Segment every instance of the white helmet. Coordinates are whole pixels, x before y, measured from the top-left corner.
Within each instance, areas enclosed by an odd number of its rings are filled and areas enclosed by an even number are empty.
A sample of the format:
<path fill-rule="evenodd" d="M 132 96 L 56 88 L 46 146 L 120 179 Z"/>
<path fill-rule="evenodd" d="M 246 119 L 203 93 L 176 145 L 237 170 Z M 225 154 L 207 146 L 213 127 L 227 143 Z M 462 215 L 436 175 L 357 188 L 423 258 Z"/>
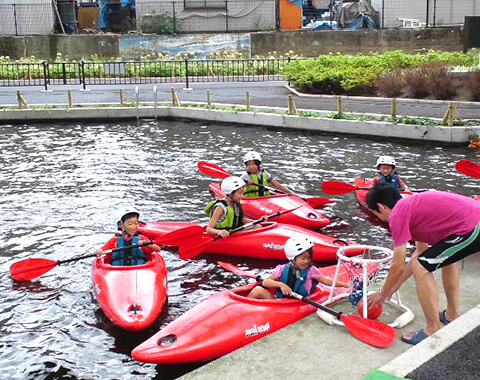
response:
<path fill-rule="evenodd" d="M 138 211 L 135 207 L 131 206 L 127 206 L 119 210 L 117 216 L 117 224 L 121 223 L 124 221 L 123 219 L 126 215 L 131 214 L 136 214 L 138 219 L 140 215 Z"/>
<path fill-rule="evenodd" d="M 296 257 L 314 246 L 313 242 L 307 237 L 299 235 L 300 236 L 294 236 L 288 239 L 284 247 L 285 252 L 286 256 L 289 261 L 293 261 Z"/>
<path fill-rule="evenodd" d="M 383 156 L 379 157 L 376 164 L 376 168 L 378 169 L 379 165 L 390 165 L 394 167 L 395 169 L 396 163 L 394 157 L 388 156 Z"/>
<path fill-rule="evenodd" d="M 245 184 L 244 180 L 239 177 L 233 176 L 231 176 L 224 179 L 221 184 L 221 189 L 224 194 L 229 195 L 235 191 L 245 186 Z"/>
<path fill-rule="evenodd" d="M 243 160 L 245 164 L 249 161 L 252 161 L 257 160 L 261 162 L 262 160 L 260 153 L 254 151 L 250 151 L 245 154 Z"/>

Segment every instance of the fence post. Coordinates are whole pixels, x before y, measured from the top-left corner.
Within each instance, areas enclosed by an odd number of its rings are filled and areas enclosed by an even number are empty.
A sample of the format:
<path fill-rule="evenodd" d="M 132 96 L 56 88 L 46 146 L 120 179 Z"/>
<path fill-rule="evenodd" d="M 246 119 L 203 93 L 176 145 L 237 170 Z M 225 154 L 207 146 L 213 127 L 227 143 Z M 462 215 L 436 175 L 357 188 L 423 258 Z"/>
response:
<path fill-rule="evenodd" d="M 158 120 L 158 101 L 157 86 L 155 86 L 153 87 L 154 99 L 154 112 L 155 120 Z"/>
<path fill-rule="evenodd" d="M 391 103 L 391 118 L 394 119 L 396 118 L 397 114 L 397 100 L 396 98 L 392 98 Z"/>
<path fill-rule="evenodd" d="M 291 115 L 296 115 L 297 113 L 296 107 L 292 95 L 288 95 L 288 114 Z"/>
<path fill-rule="evenodd" d="M 67 91 L 68 97 L 68 107 L 69 109 L 73 108 L 73 102 L 72 91 L 70 90 Z"/>
<path fill-rule="evenodd" d="M 83 90 L 86 90 L 85 73 L 85 63 L 82 59 L 81 64 L 81 76 L 82 80 L 81 78 L 83 85 Z"/>
<path fill-rule="evenodd" d="M 139 90 L 138 86 L 135 87 L 136 103 L 136 115 L 137 123 L 139 120 Z"/>
<path fill-rule="evenodd" d="M 125 103 L 124 90 L 122 89 L 119 90 L 120 106 L 123 107 Z"/>
<path fill-rule="evenodd" d="M 247 91 L 246 94 L 246 108 L 247 112 L 250 112 L 251 110 L 251 96 L 250 91 Z"/>
<path fill-rule="evenodd" d="M 429 27 L 429 21 L 430 5 L 430 0 L 426 0 L 426 27 Z"/>
<path fill-rule="evenodd" d="M 186 89 L 189 89 L 189 75 L 188 62 L 188 58 L 186 58 L 185 61 L 185 67 L 186 83 Z"/>
<path fill-rule="evenodd" d="M 12 4 L 13 8 L 14 20 L 15 31 L 15 35 L 18 36 L 18 26 L 17 19 L 16 8 L 16 4 Z"/>
<path fill-rule="evenodd" d="M 337 112 L 338 114 L 342 114 L 343 112 L 343 100 L 341 96 L 337 96 Z"/>
<path fill-rule="evenodd" d="M 210 106 L 212 102 L 212 95 L 210 90 L 208 88 L 207 90 L 207 105 L 209 105 Z"/>
<path fill-rule="evenodd" d="M 44 60 L 43 65 L 44 82 L 44 85 L 45 91 L 48 91 L 48 77 L 47 68 L 47 64 Z"/>
<path fill-rule="evenodd" d="M 63 84 L 66 85 L 67 83 L 66 66 L 65 62 L 62 62 L 62 74 Z"/>

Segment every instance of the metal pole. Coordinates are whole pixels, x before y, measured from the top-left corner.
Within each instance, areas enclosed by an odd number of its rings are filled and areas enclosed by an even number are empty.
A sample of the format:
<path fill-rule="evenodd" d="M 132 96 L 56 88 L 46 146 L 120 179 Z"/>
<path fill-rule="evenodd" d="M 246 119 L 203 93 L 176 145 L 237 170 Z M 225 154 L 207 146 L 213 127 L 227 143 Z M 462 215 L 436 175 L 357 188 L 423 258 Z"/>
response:
<path fill-rule="evenodd" d="M 382 0 L 382 29 L 386 28 L 385 27 L 385 0 Z"/>
<path fill-rule="evenodd" d="M 18 36 L 18 28 L 17 19 L 16 8 L 16 4 L 12 4 L 13 6 L 14 19 L 15 31 L 15 35 Z"/>
<path fill-rule="evenodd" d="M 48 91 L 48 81 L 47 68 L 47 64 L 44 60 L 43 65 L 44 81 L 45 92 L 46 91 Z"/>
<path fill-rule="evenodd" d="M 433 27 L 436 27 L 436 0 L 434 0 L 433 18 Z"/>
<path fill-rule="evenodd" d="M 177 33 L 176 26 L 176 15 L 175 2 L 172 2 L 173 10 L 173 32 L 176 33 Z"/>
<path fill-rule="evenodd" d="M 226 27 L 226 31 L 227 33 L 229 29 L 228 28 L 228 1 L 225 1 L 225 17 Z"/>
<path fill-rule="evenodd" d="M 83 90 L 86 90 L 85 73 L 85 62 L 83 61 L 81 61 L 81 73 L 83 86 Z"/>
<path fill-rule="evenodd" d="M 427 0 L 426 5 L 426 27 L 429 27 L 429 14 L 430 4 L 430 0 Z"/>
<path fill-rule="evenodd" d="M 186 83 L 186 89 L 190 88 L 189 87 L 189 76 L 188 63 L 188 59 L 185 59 L 185 67 Z"/>

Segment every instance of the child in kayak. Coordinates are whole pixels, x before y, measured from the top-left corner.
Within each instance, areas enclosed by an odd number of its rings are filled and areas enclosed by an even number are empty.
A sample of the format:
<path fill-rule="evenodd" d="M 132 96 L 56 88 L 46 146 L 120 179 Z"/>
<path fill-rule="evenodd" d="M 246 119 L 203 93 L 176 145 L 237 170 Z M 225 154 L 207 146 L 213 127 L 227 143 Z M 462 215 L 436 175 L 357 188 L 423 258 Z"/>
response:
<path fill-rule="evenodd" d="M 245 217 L 240 202 L 244 193 L 245 183 L 240 177 L 232 176 L 224 179 L 221 184 L 221 191 L 227 195 L 224 199 L 210 201 L 204 211 L 211 216 L 205 232 L 219 235 L 224 238 L 229 237 L 230 231 L 254 220 Z M 264 221 L 268 221 L 268 216 L 263 216 Z M 259 228 L 262 226 L 258 225 L 253 228 Z"/>
<path fill-rule="evenodd" d="M 270 191 L 264 187 L 256 186 L 254 183 L 269 187 L 272 186 L 281 192 L 291 195 L 295 195 L 295 193 L 281 184 L 276 180 L 265 170 L 261 168 L 261 155 L 257 152 L 250 151 L 246 153 L 243 160 L 246 167 L 246 172 L 241 177 L 247 184 L 247 188 L 245 191 L 244 195 L 248 197 L 257 197 L 270 195 Z"/>
<path fill-rule="evenodd" d="M 156 251 L 156 252 L 160 251 L 160 246 L 153 244 L 143 247 L 128 248 L 129 246 L 147 243 L 151 240 L 138 233 L 139 221 L 139 212 L 133 207 L 126 207 L 120 211 L 117 221 L 117 225 L 119 232 L 114 236 L 103 246 L 97 251 L 97 255 L 101 256 L 105 250 L 122 247 L 127 247 L 125 250 L 114 252 L 111 257 L 111 265 L 117 266 L 141 265 L 147 262 L 146 254 Z"/>
<path fill-rule="evenodd" d="M 379 176 L 374 178 L 374 185 L 378 183 L 388 183 L 394 188 L 399 191 L 410 191 L 405 183 L 400 177 L 395 170 L 396 162 L 394 158 L 390 156 L 380 156 L 377 161 L 376 167 L 379 172 Z"/>
<path fill-rule="evenodd" d="M 261 286 L 257 286 L 248 294 L 248 298 L 267 299 L 291 297 L 294 292 L 306 297 L 314 290 L 318 283 L 320 283 L 331 286 L 334 283 L 332 279 L 321 274 L 320 269 L 312 265 L 313 250 L 314 244 L 310 239 L 304 236 L 293 236 L 286 241 L 285 246 L 285 253 L 289 263 L 282 265 L 278 265 L 274 270 L 273 274 L 263 281 Z M 345 287 L 349 287 L 348 283 L 337 281 L 336 286 Z M 276 288 L 275 296 L 267 288 Z"/>

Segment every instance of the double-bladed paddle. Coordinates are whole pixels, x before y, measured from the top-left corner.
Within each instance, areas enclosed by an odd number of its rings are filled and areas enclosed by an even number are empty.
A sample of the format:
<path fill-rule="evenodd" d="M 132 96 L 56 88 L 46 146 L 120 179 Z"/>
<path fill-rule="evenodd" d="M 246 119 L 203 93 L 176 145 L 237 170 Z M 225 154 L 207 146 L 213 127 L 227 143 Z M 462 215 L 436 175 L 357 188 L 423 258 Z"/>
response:
<path fill-rule="evenodd" d="M 357 316 L 345 314 L 334 310 L 297 293 L 293 293 L 294 298 L 298 299 L 335 316 L 342 321 L 345 326 L 350 333 L 357 338 L 362 341 L 373 346 L 382 348 L 390 346 L 394 341 L 397 335 L 395 329 L 385 323 L 375 320 L 368 319 Z M 263 281 L 261 277 L 245 271 L 232 264 L 221 262 L 216 262 L 222 267 L 236 274 L 252 278 L 259 282 Z"/>
<path fill-rule="evenodd" d="M 13 279 L 17 281 L 28 281 L 40 276 L 54 268 L 55 266 L 81 260 L 87 258 L 96 257 L 97 253 L 93 253 L 63 260 L 53 260 L 41 258 L 30 258 L 19 261 L 13 264 L 10 268 L 10 274 Z M 102 253 L 107 254 L 131 248 L 147 246 L 153 244 L 175 246 L 185 239 L 189 239 L 193 236 L 197 236 L 203 233 L 204 228 L 200 226 L 191 226 L 170 232 L 155 240 L 150 242 L 107 250 Z"/>
<path fill-rule="evenodd" d="M 193 236 L 189 239 L 179 243 L 179 252 L 180 258 L 185 259 L 189 259 L 200 254 L 204 250 L 205 246 L 221 238 L 221 235 L 207 234 L 203 234 L 203 231 L 201 235 Z M 251 227 L 259 224 L 265 221 L 263 219 L 259 219 L 241 226 L 234 229 L 230 231 L 230 235 L 236 232 L 242 231 Z M 297 207 L 289 210 L 280 211 L 270 215 L 267 215 L 269 219 L 273 218 L 292 212 L 301 207 L 302 206 Z"/>
<path fill-rule="evenodd" d="M 199 161 L 197 165 L 200 171 L 204 174 L 217 178 L 221 178 L 223 179 L 232 176 L 232 174 L 215 164 L 203 161 Z M 313 208 L 319 208 L 331 204 L 336 202 L 328 198 L 320 197 L 307 197 L 309 198 L 300 197 Z M 282 194 L 288 194 L 278 189 L 257 183 L 253 183 L 254 185 L 259 187 L 264 188 L 270 191 Z"/>
<path fill-rule="evenodd" d="M 475 178 L 479 178 L 480 180 L 480 165 L 477 164 L 467 159 L 463 159 L 458 161 L 455 165 L 456 170 L 466 175 Z"/>
<path fill-rule="evenodd" d="M 334 195 L 339 195 L 349 193 L 358 190 L 370 190 L 372 187 L 361 187 L 349 184 L 349 183 L 338 181 L 325 181 L 321 183 L 321 188 L 324 193 Z M 407 194 L 413 192 L 423 192 L 427 190 L 410 190 L 405 192 L 400 192 Z"/>

